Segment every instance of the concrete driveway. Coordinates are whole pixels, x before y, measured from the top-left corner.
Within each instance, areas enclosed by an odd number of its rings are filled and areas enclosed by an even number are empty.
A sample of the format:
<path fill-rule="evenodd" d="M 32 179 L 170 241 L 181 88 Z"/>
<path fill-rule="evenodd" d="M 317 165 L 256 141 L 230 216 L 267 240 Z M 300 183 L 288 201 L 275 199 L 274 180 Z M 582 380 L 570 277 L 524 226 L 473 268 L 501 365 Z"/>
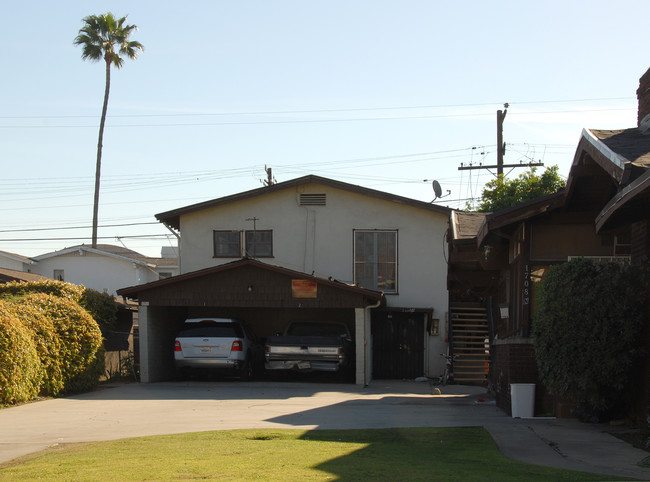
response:
<path fill-rule="evenodd" d="M 405 381 L 374 381 L 367 387 L 337 384 L 218 381 L 203 381 L 116 385 L 83 395 L 37 402 L 0 410 L 0 463 L 58 444 L 107 440 L 150 435 L 245 428 L 288 428 L 311 429 L 372 428 L 431 426 L 483 426 L 489 431 L 505 455 L 528 463 L 650 480 L 650 469 L 637 465 L 650 454 L 636 449 L 603 431 L 603 427 L 583 424 L 573 420 L 535 419 L 513 419 L 499 410 L 481 387 L 453 386 L 441 387 L 442 395 L 432 395 L 430 384 Z"/>

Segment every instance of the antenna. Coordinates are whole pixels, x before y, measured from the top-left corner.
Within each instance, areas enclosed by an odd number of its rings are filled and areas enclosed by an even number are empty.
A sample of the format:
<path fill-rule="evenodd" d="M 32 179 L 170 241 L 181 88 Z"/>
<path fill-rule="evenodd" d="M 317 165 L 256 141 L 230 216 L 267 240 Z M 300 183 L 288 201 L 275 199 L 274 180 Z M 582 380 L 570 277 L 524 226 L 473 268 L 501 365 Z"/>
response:
<path fill-rule="evenodd" d="M 265 171 L 267 175 L 267 180 L 263 181 L 264 186 L 270 186 L 276 183 L 277 182 L 275 178 L 272 174 L 272 168 L 265 165 Z"/>
<path fill-rule="evenodd" d="M 434 192 L 435 198 L 430 202 L 432 203 L 436 201 L 436 200 L 440 198 L 445 197 L 451 194 L 451 190 L 447 190 L 447 194 L 444 196 L 442 196 L 442 189 L 440 183 L 436 180 L 435 179 L 432 183 L 432 187 Z"/>

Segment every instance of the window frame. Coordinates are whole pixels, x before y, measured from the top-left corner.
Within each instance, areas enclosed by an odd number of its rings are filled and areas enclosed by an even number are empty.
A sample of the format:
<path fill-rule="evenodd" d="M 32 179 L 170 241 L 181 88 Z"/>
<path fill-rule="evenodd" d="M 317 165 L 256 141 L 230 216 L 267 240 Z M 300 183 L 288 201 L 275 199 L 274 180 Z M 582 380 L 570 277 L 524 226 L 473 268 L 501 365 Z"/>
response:
<path fill-rule="evenodd" d="M 353 269 L 354 283 L 367 289 L 371 289 L 381 291 L 387 295 L 395 295 L 399 294 L 398 274 L 399 246 L 399 229 L 353 229 Z M 394 241 L 392 247 L 394 254 L 394 260 L 387 262 L 379 262 L 378 257 L 377 248 L 378 234 L 392 233 Z M 373 233 L 373 249 L 372 262 L 365 260 L 357 261 L 358 247 L 357 235 L 363 233 Z M 394 285 L 392 289 L 384 289 L 380 288 L 380 265 L 388 266 L 392 266 L 393 275 L 392 284 Z M 358 275 L 358 267 L 361 265 L 370 265 L 374 267 L 373 282 L 373 286 L 365 286 L 361 284 L 361 276 Z"/>
<path fill-rule="evenodd" d="M 213 230 L 213 258 L 240 258 L 242 255 L 242 246 L 241 237 L 242 239 L 241 231 L 235 230 Z M 233 255 L 232 253 L 223 254 L 217 253 L 217 233 L 223 234 L 224 233 L 232 234 L 236 234 L 237 238 L 237 243 L 231 242 L 227 245 L 237 247 L 237 253 Z"/>
<path fill-rule="evenodd" d="M 268 229 L 266 230 L 249 230 L 243 231 L 244 242 L 243 245 L 245 253 L 247 256 L 255 258 L 273 258 L 273 230 Z M 268 242 L 264 242 L 259 246 L 264 246 L 268 245 L 268 252 L 261 254 L 257 254 L 257 249 L 255 248 L 249 251 L 249 234 L 253 236 L 257 236 L 259 234 L 268 234 L 270 239 Z M 257 242 L 254 242 L 253 246 L 257 247 Z"/>
<path fill-rule="evenodd" d="M 253 230 L 237 230 L 215 229 L 213 232 L 213 258 L 242 258 L 246 256 L 256 258 L 273 258 L 273 229 Z M 261 234 L 268 234 L 268 241 L 257 241 L 255 246 L 259 246 L 265 252 L 257 254 L 258 249 L 249 249 L 249 237 Z M 218 252 L 217 247 L 217 235 L 229 234 L 233 236 L 229 242 L 219 244 L 224 247 L 229 246 L 231 251 L 223 253 L 223 249 Z"/>

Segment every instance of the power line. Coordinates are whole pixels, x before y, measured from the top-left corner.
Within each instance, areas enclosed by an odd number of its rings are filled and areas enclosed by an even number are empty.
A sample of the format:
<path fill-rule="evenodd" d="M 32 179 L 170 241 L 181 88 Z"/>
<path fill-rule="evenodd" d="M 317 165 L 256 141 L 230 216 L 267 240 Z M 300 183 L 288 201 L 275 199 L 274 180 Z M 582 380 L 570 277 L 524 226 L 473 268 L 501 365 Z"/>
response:
<path fill-rule="evenodd" d="M 220 116 L 274 115 L 346 112 L 359 112 L 397 110 L 452 108 L 477 107 L 500 105 L 502 102 L 486 102 L 484 103 L 450 104 L 416 105 L 418 106 L 391 106 L 356 108 L 320 109 L 292 110 L 233 112 L 195 113 L 139 114 L 114 114 L 106 117 L 109 118 L 165 117 Z M 526 105 L 560 103 L 577 102 L 594 102 L 622 100 L 632 100 L 632 97 L 621 97 L 580 99 L 548 100 L 515 102 L 509 103 L 512 105 Z M 59 119 L 82 118 L 97 118 L 97 115 L 40 115 L 38 116 L 0 116 L 0 119 Z"/>
<path fill-rule="evenodd" d="M 64 237 L 42 238 L 10 238 L 0 239 L 0 242 L 15 242 L 38 241 L 60 241 L 81 240 L 85 240 L 89 239 L 89 236 L 79 236 L 77 237 Z M 125 239 L 159 239 L 163 238 L 167 239 L 171 234 L 161 234 L 157 235 L 154 234 L 150 235 L 139 235 L 117 236 L 98 236 L 98 239 L 118 239 L 116 238 Z"/>
<path fill-rule="evenodd" d="M 368 122 L 373 122 L 397 120 L 423 120 L 470 117 L 484 117 L 492 114 L 480 113 L 447 114 L 412 116 L 366 117 L 342 119 L 327 119 L 275 120 L 232 122 L 200 122 L 145 124 L 107 124 L 105 128 L 132 128 L 155 127 L 201 127 L 255 125 L 279 125 L 333 123 Z M 603 108 L 595 109 L 551 111 L 521 112 L 512 115 L 516 116 L 573 113 L 628 111 L 633 108 Z M 26 125 L 22 126 L 14 125 L 0 125 L 0 129 L 54 129 L 97 128 L 96 124 L 90 125 Z"/>
<path fill-rule="evenodd" d="M 52 231 L 68 230 L 83 229 L 88 229 L 93 226 L 69 226 L 67 227 L 36 228 L 17 229 L 5 230 L 0 230 L 0 233 L 27 232 Z M 134 223 L 116 224 L 102 225 L 98 228 L 123 227 L 135 226 L 148 225 L 160 225 L 160 222 L 142 222 L 140 223 Z"/>

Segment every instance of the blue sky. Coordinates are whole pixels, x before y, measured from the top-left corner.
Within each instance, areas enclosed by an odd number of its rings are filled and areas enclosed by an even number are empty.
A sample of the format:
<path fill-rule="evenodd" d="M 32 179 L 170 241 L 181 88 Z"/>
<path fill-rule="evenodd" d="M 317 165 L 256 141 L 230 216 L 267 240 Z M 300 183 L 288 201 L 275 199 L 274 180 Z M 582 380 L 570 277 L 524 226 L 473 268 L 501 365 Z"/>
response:
<path fill-rule="evenodd" d="M 99 242 L 120 244 L 149 255 L 158 255 L 169 231 L 154 223 L 156 213 L 262 186 L 265 165 L 271 167 L 278 183 L 310 173 L 426 201 L 433 200 L 432 179 L 452 192 L 438 203 L 461 209 L 492 176 L 487 170 L 458 171 L 460 164 L 496 163 L 496 111 L 510 104 L 504 126 L 507 163 L 541 161 L 567 175 L 582 128 L 622 128 L 636 126 L 636 90 L 639 78 L 648 68 L 646 36 L 650 2 L 559 1 L 533 2 L 337 1 L 135 1 L 26 1 L 5 8 L 6 18 L 0 36 L 4 48 L 0 86 L 0 250 L 31 256 L 90 241 L 97 134 L 104 88 L 104 65 L 81 61 L 81 50 L 72 43 L 86 15 L 112 11 L 140 27 L 133 37 L 146 46 L 144 54 L 113 72 L 103 155 Z"/>

